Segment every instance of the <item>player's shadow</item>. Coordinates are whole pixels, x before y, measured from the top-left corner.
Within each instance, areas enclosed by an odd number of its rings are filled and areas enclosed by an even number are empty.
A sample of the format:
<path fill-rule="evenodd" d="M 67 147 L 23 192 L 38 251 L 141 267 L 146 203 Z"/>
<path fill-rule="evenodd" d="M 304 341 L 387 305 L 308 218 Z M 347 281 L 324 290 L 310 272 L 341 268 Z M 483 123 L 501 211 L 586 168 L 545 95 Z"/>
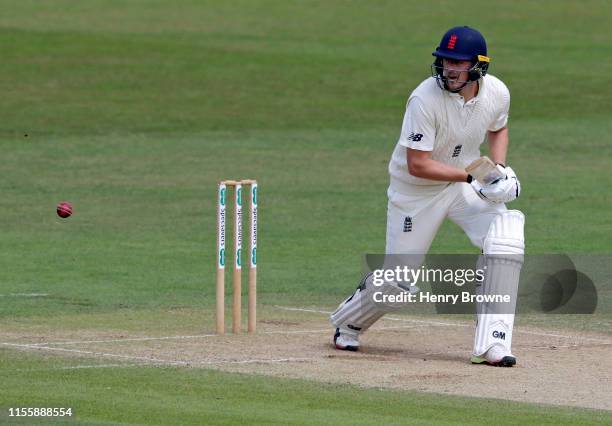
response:
<path fill-rule="evenodd" d="M 375 345 L 366 345 L 360 347 L 360 353 L 366 356 L 385 357 L 389 361 L 408 361 L 412 360 L 427 361 L 456 361 L 463 362 L 470 357 L 471 349 L 467 347 L 463 350 L 454 350 L 451 352 L 437 351 L 433 352 L 416 348 L 411 348 L 387 346 L 384 347 Z"/>

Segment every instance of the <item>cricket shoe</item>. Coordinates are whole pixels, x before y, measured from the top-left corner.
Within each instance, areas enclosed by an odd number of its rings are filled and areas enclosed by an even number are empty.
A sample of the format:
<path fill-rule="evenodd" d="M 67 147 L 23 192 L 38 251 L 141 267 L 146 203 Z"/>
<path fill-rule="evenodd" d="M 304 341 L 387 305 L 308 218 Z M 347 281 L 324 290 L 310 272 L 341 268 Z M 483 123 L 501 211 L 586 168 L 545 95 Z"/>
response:
<path fill-rule="evenodd" d="M 516 363 L 516 358 L 512 354 L 508 354 L 505 350 L 502 345 L 494 345 L 484 354 L 480 356 L 472 356 L 471 361 L 472 364 L 484 364 L 501 367 L 513 367 Z"/>
<path fill-rule="evenodd" d="M 335 348 L 340 350 L 355 351 L 359 351 L 359 344 L 358 337 L 350 335 L 346 333 L 342 333 L 338 327 L 335 332 L 333 340 L 335 345 Z"/>

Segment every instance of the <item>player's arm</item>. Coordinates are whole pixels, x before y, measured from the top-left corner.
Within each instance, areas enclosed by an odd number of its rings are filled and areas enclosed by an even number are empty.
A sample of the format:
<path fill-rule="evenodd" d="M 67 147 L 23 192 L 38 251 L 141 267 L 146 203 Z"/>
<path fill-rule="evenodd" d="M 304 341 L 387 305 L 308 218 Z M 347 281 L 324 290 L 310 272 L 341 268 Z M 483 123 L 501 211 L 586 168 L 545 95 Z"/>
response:
<path fill-rule="evenodd" d="M 399 144 L 405 147 L 407 154 L 406 158 L 408 171 L 412 176 L 446 182 L 466 182 L 468 174 L 464 170 L 447 165 L 432 159 L 431 154 L 434 148 L 436 131 L 435 116 L 431 106 L 428 107 L 424 101 L 418 97 L 411 97 L 408 103 L 402 127 Z"/>
<path fill-rule="evenodd" d="M 412 176 L 433 180 L 449 182 L 467 182 L 468 174 L 465 170 L 453 167 L 431 159 L 431 151 L 424 151 L 407 148 L 407 163 L 409 172 Z"/>
<path fill-rule="evenodd" d="M 506 158 L 509 141 L 508 129 L 505 125 L 504 127 L 496 131 L 488 131 L 487 136 L 489 151 L 489 155 L 491 159 L 494 163 L 505 165 L 506 163 Z"/>
<path fill-rule="evenodd" d="M 508 90 L 504 85 L 500 93 L 498 103 L 498 110 L 494 120 L 493 120 L 488 129 L 487 136 L 489 151 L 489 156 L 494 163 L 505 165 L 507 152 L 509 141 L 509 135 L 507 126 L 508 122 L 510 103 L 510 94 Z"/>

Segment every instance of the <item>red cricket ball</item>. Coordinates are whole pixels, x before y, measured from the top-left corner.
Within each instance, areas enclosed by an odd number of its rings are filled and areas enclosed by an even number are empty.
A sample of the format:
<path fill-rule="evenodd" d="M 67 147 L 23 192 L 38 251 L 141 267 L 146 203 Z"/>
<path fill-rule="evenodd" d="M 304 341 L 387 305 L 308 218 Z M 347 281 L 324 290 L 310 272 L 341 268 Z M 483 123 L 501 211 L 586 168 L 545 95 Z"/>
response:
<path fill-rule="evenodd" d="M 67 218 L 72 215 L 73 211 L 72 206 L 69 202 L 62 202 L 58 204 L 57 209 L 57 215 L 63 218 Z"/>

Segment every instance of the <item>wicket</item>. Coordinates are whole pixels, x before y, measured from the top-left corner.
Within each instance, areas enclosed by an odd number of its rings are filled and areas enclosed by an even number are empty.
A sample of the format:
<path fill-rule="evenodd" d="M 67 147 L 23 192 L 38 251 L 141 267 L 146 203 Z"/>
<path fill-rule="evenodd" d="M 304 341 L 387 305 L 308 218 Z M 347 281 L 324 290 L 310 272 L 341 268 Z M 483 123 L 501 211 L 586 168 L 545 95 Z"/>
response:
<path fill-rule="evenodd" d="M 242 286 L 241 278 L 242 262 L 242 185 L 250 186 L 250 232 L 249 259 L 250 263 L 248 283 L 248 332 L 253 333 L 256 329 L 256 281 L 257 259 L 257 224 L 258 186 L 256 180 L 249 179 L 245 180 L 229 180 L 221 181 L 218 186 L 217 203 L 217 265 L 216 288 L 216 326 L 217 334 L 224 334 L 225 330 L 225 267 L 226 253 L 225 249 L 226 241 L 226 204 L 228 187 L 234 187 L 234 260 L 233 283 L 233 302 L 232 331 L 236 334 L 241 332 L 241 308 Z"/>

